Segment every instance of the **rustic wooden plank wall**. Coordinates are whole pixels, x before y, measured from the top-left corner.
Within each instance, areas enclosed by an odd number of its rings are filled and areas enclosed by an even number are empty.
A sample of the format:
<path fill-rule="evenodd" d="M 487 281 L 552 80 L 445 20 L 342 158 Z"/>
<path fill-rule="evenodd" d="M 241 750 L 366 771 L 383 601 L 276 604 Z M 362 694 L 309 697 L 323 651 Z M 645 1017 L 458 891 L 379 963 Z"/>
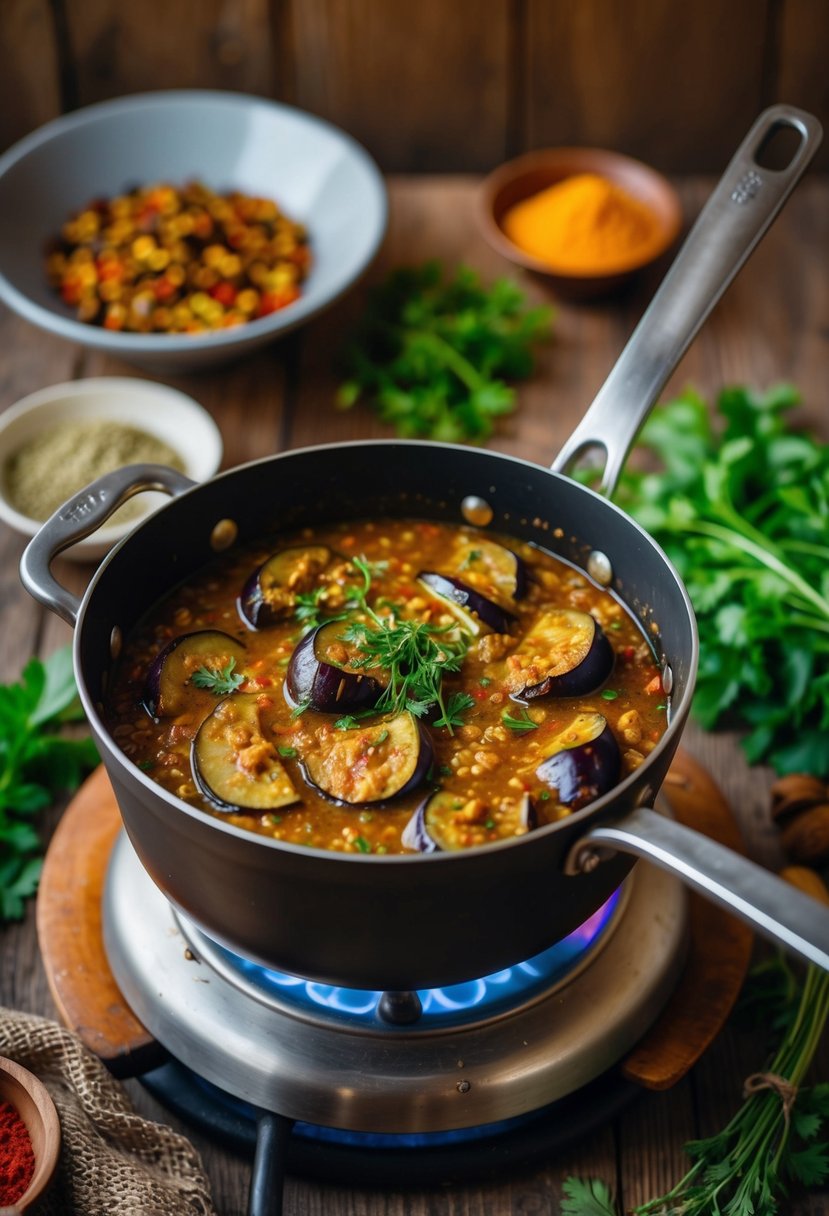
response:
<path fill-rule="evenodd" d="M 294 103 L 344 126 L 366 145 L 387 172 L 477 172 L 527 148 L 559 143 L 613 146 L 675 173 L 719 172 L 758 110 L 774 101 L 787 100 L 829 119 L 829 84 L 824 51 L 829 42 L 829 4 L 824 0 L 697 0 L 692 6 L 664 0 L 420 0 L 416 5 L 387 0 L 145 0 L 125 6 L 113 0 L 2 0 L 0 7 L 0 149 L 65 110 L 126 93 L 174 87 L 235 89 Z M 829 140 L 818 163 L 829 168 Z"/>

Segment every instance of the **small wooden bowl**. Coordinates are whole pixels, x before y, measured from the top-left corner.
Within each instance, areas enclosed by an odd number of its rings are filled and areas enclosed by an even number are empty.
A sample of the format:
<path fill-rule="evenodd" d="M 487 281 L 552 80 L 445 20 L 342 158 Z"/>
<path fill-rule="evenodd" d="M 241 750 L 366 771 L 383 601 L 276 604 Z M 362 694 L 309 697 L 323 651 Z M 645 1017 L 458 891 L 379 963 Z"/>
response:
<path fill-rule="evenodd" d="M 35 1161 L 34 1171 L 28 1188 L 14 1206 L 16 1211 L 25 1212 L 43 1195 L 52 1178 L 59 1159 L 61 1140 L 61 1129 L 56 1109 L 47 1089 L 39 1079 L 26 1069 L 5 1057 L 0 1057 L 0 1102 L 8 1102 L 15 1108 L 26 1127 L 32 1143 Z"/>
<path fill-rule="evenodd" d="M 478 217 L 484 236 L 492 247 L 514 263 L 545 277 L 553 289 L 563 297 L 575 300 L 597 298 L 617 291 L 646 266 L 651 265 L 673 245 L 681 229 L 683 212 L 677 192 L 666 178 L 642 162 L 615 152 L 591 148 L 566 148 L 536 149 L 498 167 L 483 182 L 479 198 Z M 507 211 L 517 203 L 567 178 L 582 173 L 596 174 L 614 183 L 647 206 L 656 218 L 658 233 L 643 254 L 613 271 L 583 272 L 559 271 L 516 246 L 503 229 L 503 219 Z"/>

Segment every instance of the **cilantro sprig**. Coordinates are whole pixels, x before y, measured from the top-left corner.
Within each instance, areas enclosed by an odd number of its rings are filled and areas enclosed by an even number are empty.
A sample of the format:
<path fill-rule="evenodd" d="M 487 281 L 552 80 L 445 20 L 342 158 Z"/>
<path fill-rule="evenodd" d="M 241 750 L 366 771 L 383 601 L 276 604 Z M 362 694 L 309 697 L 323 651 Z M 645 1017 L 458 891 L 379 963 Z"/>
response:
<path fill-rule="evenodd" d="M 72 670 L 71 649 L 65 646 L 43 662 L 34 657 L 25 665 L 19 682 L 0 685 L 0 920 L 13 920 L 22 917 L 24 901 L 36 891 L 41 869 L 41 842 L 34 821 L 37 812 L 47 807 L 59 790 L 75 790 L 85 773 L 98 763 L 98 753 L 91 738 L 68 738 L 59 733 L 61 725 L 83 719 Z"/>
<path fill-rule="evenodd" d="M 199 688 L 208 690 L 217 696 L 226 696 L 237 690 L 245 680 L 244 675 L 234 671 L 236 662 L 234 657 L 230 657 L 224 668 L 201 665 L 193 674 L 191 678 L 193 685 Z"/>
<path fill-rule="evenodd" d="M 829 777 L 829 474 L 829 446 L 793 428 L 784 415 L 799 401 L 795 389 L 782 385 L 760 394 L 741 387 L 725 389 L 711 412 L 703 399 L 691 391 L 655 410 L 642 432 L 642 444 L 658 456 L 662 467 L 659 472 L 626 471 L 616 499 L 662 544 L 687 586 L 699 624 L 701 660 L 692 711 L 706 729 L 729 721 L 748 729 L 743 743 L 750 763 L 766 762 L 779 773 L 802 771 Z"/>
<path fill-rule="evenodd" d="M 451 734 L 461 720 L 460 714 L 474 702 L 464 694 L 456 694 L 446 702 L 443 693 L 444 674 L 459 671 L 469 647 L 469 639 L 453 626 L 440 626 L 396 616 L 393 612 L 387 615 L 379 615 L 368 601 L 374 567 L 359 555 L 351 561 L 362 577 L 362 585 L 354 590 L 349 606 L 358 610 L 367 620 L 353 620 L 344 630 L 343 639 L 359 649 L 360 655 L 350 661 L 355 668 L 383 668 L 389 680 L 373 711 L 379 713 L 398 713 L 406 709 L 420 717 L 437 705 L 439 713 L 436 725 L 446 726 Z"/>
<path fill-rule="evenodd" d="M 523 293 L 511 280 L 500 279 L 486 289 L 472 270 L 461 266 L 453 279 L 445 281 L 440 263 L 433 261 L 416 268 L 399 269 L 371 293 L 363 321 L 343 355 L 347 379 L 340 387 L 336 403 L 346 409 L 367 398 L 382 418 L 402 437 L 424 437 L 453 442 L 484 442 L 492 433 L 495 418 L 515 408 L 515 389 L 506 382 L 526 378 L 533 370 L 533 348 L 550 334 L 552 311 L 546 307 L 526 309 Z"/>

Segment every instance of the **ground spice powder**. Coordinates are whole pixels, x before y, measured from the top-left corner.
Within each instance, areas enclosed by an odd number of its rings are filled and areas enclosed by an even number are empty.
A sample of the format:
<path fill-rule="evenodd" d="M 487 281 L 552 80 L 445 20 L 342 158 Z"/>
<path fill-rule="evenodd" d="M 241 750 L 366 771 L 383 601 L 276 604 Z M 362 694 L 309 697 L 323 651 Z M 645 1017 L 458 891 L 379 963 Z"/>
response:
<path fill-rule="evenodd" d="M 78 490 L 105 473 L 126 465 L 145 462 L 163 464 L 183 471 L 182 457 L 163 441 L 137 428 L 111 420 L 97 419 L 59 423 L 28 440 L 7 462 L 5 473 L 6 492 L 12 506 L 22 514 L 38 521 L 46 520 L 57 507 Z M 125 503 L 111 518 L 113 524 L 126 522 L 142 513 L 145 507 L 138 500 Z"/>
<path fill-rule="evenodd" d="M 503 230 L 516 246 L 553 269 L 568 273 L 599 274 L 620 271 L 643 260 L 658 242 L 661 234 L 658 218 L 645 204 L 614 183 L 598 175 L 586 173 L 572 176 L 518 203 L 507 211 L 502 220 Z"/>
<path fill-rule="evenodd" d="M 15 1107 L 10 1102 L 0 1102 L 0 1207 L 7 1207 L 17 1202 L 28 1188 L 34 1172 L 35 1162 L 31 1140 L 27 1129 Z"/>

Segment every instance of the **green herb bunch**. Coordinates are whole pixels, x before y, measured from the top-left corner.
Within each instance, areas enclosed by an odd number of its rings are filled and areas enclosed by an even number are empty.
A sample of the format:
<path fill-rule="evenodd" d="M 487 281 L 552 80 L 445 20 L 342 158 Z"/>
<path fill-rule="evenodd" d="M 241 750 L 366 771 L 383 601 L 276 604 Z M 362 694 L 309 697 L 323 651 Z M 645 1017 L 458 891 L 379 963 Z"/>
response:
<path fill-rule="evenodd" d="M 33 657 L 24 668 L 19 682 L 0 686 L 0 920 L 20 919 L 24 900 L 36 891 L 41 868 L 41 842 L 32 817 L 50 804 L 56 791 L 75 789 L 85 773 L 99 761 L 92 739 L 68 739 L 57 732 L 62 724 L 83 719 L 72 671 L 71 653 L 68 647 L 54 653 L 45 663 Z"/>
<path fill-rule="evenodd" d="M 687 1143 L 684 1148 L 694 1164 L 672 1190 L 634 1209 L 634 1216 L 776 1216 L 791 1182 L 814 1187 L 829 1178 L 829 1143 L 825 1138 L 829 1122 L 829 1083 L 802 1086 L 829 1019 L 829 974 L 811 965 L 801 979 L 795 976 L 782 954 L 765 960 L 752 974 L 743 1003 L 763 1015 L 764 1025 L 777 1027 L 779 1045 L 765 1070 L 754 1078 L 742 1106 L 722 1131 L 711 1137 Z M 563 1185 L 562 1214 L 569 1216 L 618 1216 L 610 1188 L 599 1179 L 568 1178 Z"/>
<path fill-rule="evenodd" d="M 738 386 L 721 392 L 714 413 L 694 391 L 656 409 L 643 430 L 640 442 L 658 456 L 664 467 L 660 472 L 626 471 L 616 499 L 661 543 L 686 583 L 698 620 L 702 661 L 692 710 L 705 728 L 732 723 L 748 730 L 743 743 L 750 763 L 767 762 L 779 773 L 802 771 L 829 777 L 829 446 L 793 429 L 784 415 L 799 400 L 794 389 L 781 385 L 762 395 Z"/>
<path fill-rule="evenodd" d="M 440 263 L 431 261 L 418 268 L 398 270 L 370 294 L 365 316 L 343 356 L 347 378 L 338 391 L 337 403 L 346 409 L 366 398 L 401 437 L 423 437 L 452 442 L 483 442 L 492 434 L 494 419 L 515 409 L 515 390 L 508 382 L 528 377 L 533 369 L 533 348 L 549 335 L 552 317 L 549 307 L 526 309 L 524 295 L 511 280 L 499 279 L 486 289 L 472 270 L 461 266 L 453 280 L 445 281 Z"/>
<path fill-rule="evenodd" d="M 722 1131 L 712 1137 L 688 1143 L 684 1148 L 695 1163 L 681 1181 L 667 1194 L 636 1209 L 636 1216 L 771 1216 L 779 1211 L 779 1198 L 786 1195 L 789 1181 L 812 1187 L 829 1178 L 829 1143 L 817 1139 L 829 1122 L 829 1082 L 800 1088 L 829 1019 L 829 974 L 811 965 L 797 990 L 799 998 L 782 1041 L 767 1069 L 754 1080 L 755 1085 L 741 1108 Z"/>

